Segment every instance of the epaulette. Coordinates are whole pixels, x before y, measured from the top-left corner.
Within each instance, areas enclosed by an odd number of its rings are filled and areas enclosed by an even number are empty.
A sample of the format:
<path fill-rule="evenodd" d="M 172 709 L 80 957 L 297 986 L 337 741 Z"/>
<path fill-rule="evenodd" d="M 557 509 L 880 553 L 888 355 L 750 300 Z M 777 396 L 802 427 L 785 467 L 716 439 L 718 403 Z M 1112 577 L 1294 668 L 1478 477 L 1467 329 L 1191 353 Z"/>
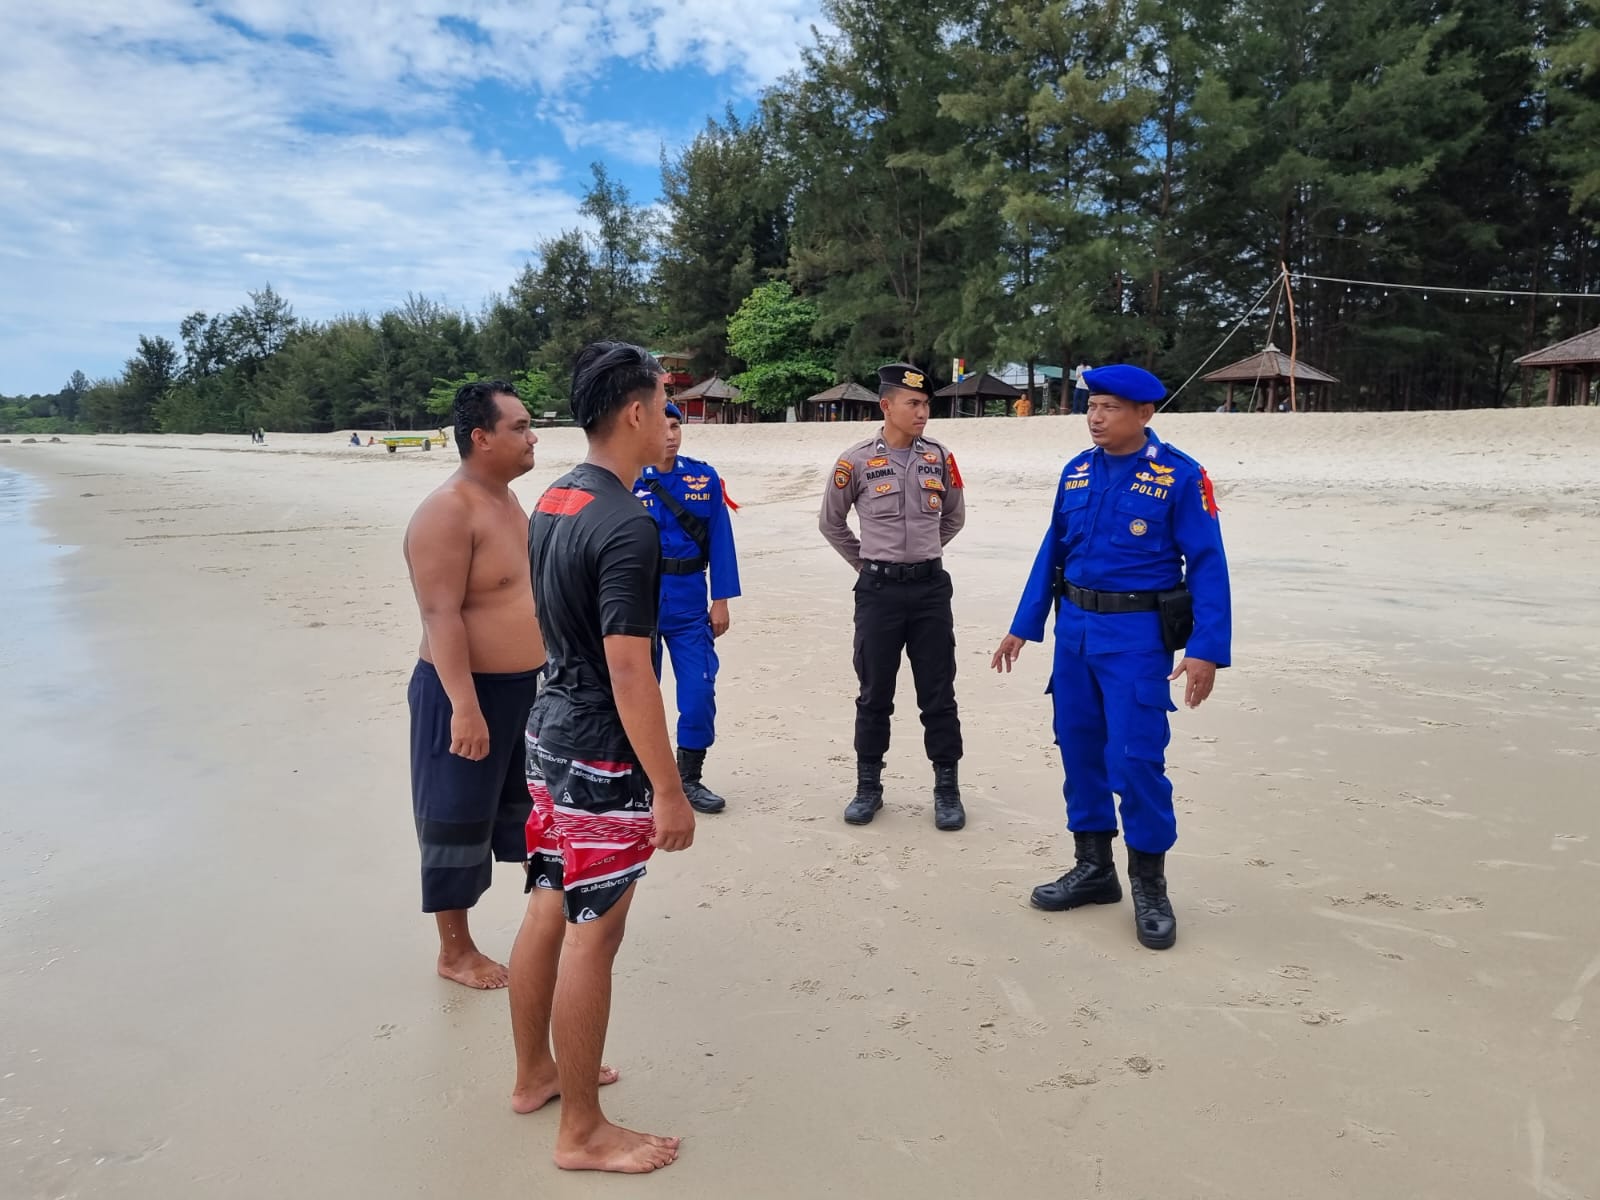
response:
<path fill-rule="evenodd" d="M 1203 466 L 1194 458 L 1171 444 L 1162 442 L 1160 453 L 1166 454 L 1191 466 L 1197 471 L 1203 471 Z"/>
<path fill-rule="evenodd" d="M 702 468 L 715 474 L 715 468 L 707 462 L 693 457 L 680 454 L 678 457 L 684 464 L 691 465 L 697 469 Z"/>

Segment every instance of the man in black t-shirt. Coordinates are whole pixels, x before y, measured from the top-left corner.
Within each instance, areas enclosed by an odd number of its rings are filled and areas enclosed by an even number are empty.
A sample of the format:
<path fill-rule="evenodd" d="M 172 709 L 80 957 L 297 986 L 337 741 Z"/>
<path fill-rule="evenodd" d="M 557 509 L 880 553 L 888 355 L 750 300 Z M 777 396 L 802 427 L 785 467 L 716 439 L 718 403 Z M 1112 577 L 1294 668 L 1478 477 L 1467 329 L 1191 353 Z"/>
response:
<path fill-rule="evenodd" d="M 692 845 L 695 819 L 675 767 L 654 662 L 661 554 L 656 524 L 630 490 L 643 467 L 663 457 L 667 433 L 663 369 L 644 349 L 620 343 L 597 343 L 582 350 L 574 366 L 571 407 L 588 440 L 588 458 L 544 492 L 530 521 L 528 543 L 535 599 L 548 657 L 546 685 L 528 722 L 528 783 L 535 807 L 528 823 L 530 900 L 511 959 L 511 1004 L 517 1062 L 513 1109 L 529 1113 L 560 1094 L 561 1114 L 554 1156 L 558 1168 L 644 1173 L 669 1165 L 677 1156 L 678 1140 L 624 1130 L 604 1118 L 597 1089 L 618 1076 L 600 1063 L 609 1016 L 612 967 L 634 891 L 654 850 L 677 851 Z"/>

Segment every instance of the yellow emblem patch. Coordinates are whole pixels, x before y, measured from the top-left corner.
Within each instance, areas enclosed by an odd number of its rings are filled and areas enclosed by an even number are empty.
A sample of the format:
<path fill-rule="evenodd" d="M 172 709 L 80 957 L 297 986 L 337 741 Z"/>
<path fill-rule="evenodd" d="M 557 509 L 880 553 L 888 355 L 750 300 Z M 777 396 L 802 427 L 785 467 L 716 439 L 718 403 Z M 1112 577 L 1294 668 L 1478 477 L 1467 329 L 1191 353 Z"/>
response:
<path fill-rule="evenodd" d="M 903 382 L 906 387 L 919 390 L 923 389 L 925 385 L 925 375 L 919 372 L 908 371 L 904 373 Z"/>
<path fill-rule="evenodd" d="M 937 453 L 931 452 L 925 452 L 922 456 L 925 462 L 936 464 L 940 462 L 940 457 Z"/>
<path fill-rule="evenodd" d="M 888 465 L 890 461 L 889 457 L 885 456 L 880 456 L 869 459 L 866 465 L 869 468 L 880 468 Z"/>
<path fill-rule="evenodd" d="M 936 491 L 944 491 L 944 485 L 942 481 L 936 477 L 929 477 L 922 479 L 922 487 L 927 490 Z"/>
<path fill-rule="evenodd" d="M 1143 519 L 1135 519 L 1129 524 L 1129 529 L 1132 534 L 1136 536 L 1142 536 L 1146 534 L 1148 530 L 1148 525 Z"/>
<path fill-rule="evenodd" d="M 887 481 L 877 485 L 874 489 L 875 493 L 880 495 L 885 494 L 893 490 L 894 486 L 892 482 Z"/>
<path fill-rule="evenodd" d="M 937 494 L 929 497 L 928 503 L 930 511 L 940 511 L 942 506 L 941 499 Z"/>
<path fill-rule="evenodd" d="M 1074 474 L 1086 474 L 1090 468 L 1090 464 L 1087 459 L 1072 468 Z"/>

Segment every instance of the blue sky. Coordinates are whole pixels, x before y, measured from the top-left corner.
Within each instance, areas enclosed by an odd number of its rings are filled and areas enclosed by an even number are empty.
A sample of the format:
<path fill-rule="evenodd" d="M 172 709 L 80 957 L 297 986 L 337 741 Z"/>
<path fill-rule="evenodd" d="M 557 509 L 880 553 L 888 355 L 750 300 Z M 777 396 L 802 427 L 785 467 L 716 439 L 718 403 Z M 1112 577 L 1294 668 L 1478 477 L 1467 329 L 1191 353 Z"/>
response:
<path fill-rule="evenodd" d="M 678 148 L 728 103 L 746 109 L 761 88 L 795 65 L 820 16 L 820 0 L 163 0 L 36 0 L 0 16 L 0 394 L 54 392 L 76 368 L 93 377 L 118 373 L 142 332 L 175 338 L 178 322 L 188 311 L 228 311 L 268 281 L 307 319 L 384 308 L 418 291 L 472 311 L 509 282 L 540 238 L 581 223 L 576 208 L 592 161 L 603 160 L 641 202 L 657 197 L 659 150 Z"/>

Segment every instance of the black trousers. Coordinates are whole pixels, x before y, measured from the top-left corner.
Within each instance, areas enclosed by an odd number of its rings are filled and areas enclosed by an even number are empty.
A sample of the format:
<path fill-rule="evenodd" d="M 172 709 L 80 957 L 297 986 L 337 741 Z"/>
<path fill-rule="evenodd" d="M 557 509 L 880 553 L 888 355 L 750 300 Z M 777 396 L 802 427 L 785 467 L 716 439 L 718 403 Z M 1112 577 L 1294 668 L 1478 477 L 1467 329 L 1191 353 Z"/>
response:
<path fill-rule="evenodd" d="M 855 748 L 858 759 L 870 761 L 882 760 L 889 746 L 897 676 L 903 651 L 910 659 L 928 759 L 937 764 L 954 763 L 962 757 L 963 743 L 954 688 L 956 668 L 951 579 L 942 569 L 925 580 L 890 582 L 862 573 L 855 586 L 854 666 L 860 684 L 855 731 Z"/>

